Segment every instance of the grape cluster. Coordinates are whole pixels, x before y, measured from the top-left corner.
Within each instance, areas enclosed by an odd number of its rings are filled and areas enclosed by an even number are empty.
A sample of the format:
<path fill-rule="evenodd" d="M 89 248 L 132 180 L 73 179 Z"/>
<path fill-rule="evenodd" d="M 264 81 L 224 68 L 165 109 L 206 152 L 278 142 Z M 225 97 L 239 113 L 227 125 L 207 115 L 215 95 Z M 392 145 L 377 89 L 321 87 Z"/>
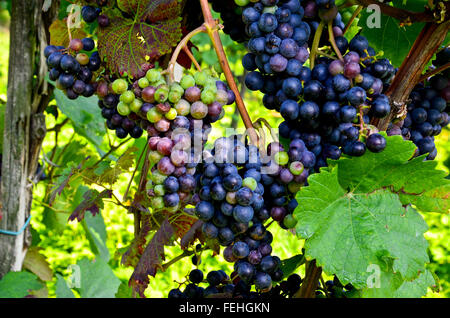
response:
<path fill-rule="evenodd" d="M 75 99 L 79 96 L 90 97 L 96 92 L 97 86 L 95 79 L 94 72 L 99 71 L 101 60 L 97 51 L 92 52 L 95 48 L 95 42 L 90 38 L 84 38 L 82 39 L 71 39 L 68 49 L 62 46 L 49 45 L 44 50 L 44 55 L 47 59 L 46 61 L 49 68 L 49 79 L 57 82 L 56 87 L 64 92 L 69 99 Z"/>
<path fill-rule="evenodd" d="M 390 106 L 388 98 L 382 93 L 395 74 L 395 70 L 387 59 L 377 59 L 375 55 L 364 56 L 366 52 L 373 51 L 364 37 L 358 35 L 352 39 L 348 45 L 343 48 L 344 56 L 342 61 L 338 59 L 334 60 L 326 57 L 319 58 L 315 67 L 311 70 L 304 66 L 300 75 L 287 77 L 278 77 L 274 80 L 271 76 L 262 77 L 258 85 L 264 94 L 263 103 L 266 108 L 279 111 L 285 120 L 279 127 L 281 137 L 292 140 L 297 139 L 303 140 L 308 150 L 314 154 L 315 170 L 326 165 L 326 158 L 338 159 L 342 153 L 353 156 L 362 156 L 367 149 L 374 152 L 381 152 L 387 143 L 381 135 L 369 130 L 369 124 L 372 118 L 383 118 L 389 114 Z M 256 86 L 250 86 L 251 90 Z"/>
<path fill-rule="evenodd" d="M 102 99 L 99 104 L 102 109 L 102 115 L 106 120 L 108 128 L 116 131 L 116 135 L 120 138 L 126 138 L 128 133 L 135 138 L 139 138 L 145 129 L 150 136 L 159 136 L 171 133 L 171 124 L 180 116 L 185 117 L 187 121 L 200 120 L 205 125 L 209 125 L 223 117 L 224 113 L 223 106 L 235 102 L 235 94 L 227 88 L 226 84 L 211 75 L 207 70 L 183 77 L 180 82 L 168 84 L 162 75 L 160 70 L 154 69 L 150 64 L 142 69 L 147 70 L 130 85 L 125 79 L 116 79 L 110 87 L 104 82 L 105 90 L 98 96 Z"/>
<path fill-rule="evenodd" d="M 269 291 L 269 292 L 262 295 L 262 299 L 276 300 L 288 298 L 293 298 L 295 294 L 299 291 L 302 282 L 302 278 L 297 274 L 291 274 L 284 280 L 280 282 Z"/>
<path fill-rule="evenodd" d="M 345 27 L 345 24 L 342 20 L 341 12 L 338 12 L 334 0 L 309 0 L 303 3 L 305 13 L 304 16 L 304 21 L 308 23 L 311 28 L 313 34 L 315 35 L 321 20 L 325 22 L 332 21 L 332 32 L 338 47 L 341 48 L 346 45 L 348 45 L 348 40 L 343 36 Z M 321 35 L 319 46 L 329 45 L 330 41 L 328 27 L 326 23 L 324 31 Z M 309 41 L 309 45 L 312 46 L 313 38 L 312 36 Z"/>
<path fill-rule="evenodd" d="M 186 281 L 177 288 L 171 289 L 168 294 L 168 298 L 177 299 L 194 299 L 209 298 L 213 297 L 218 298 L 262 299 L 265 300 L 274 300 L 279 299 L 292 298 L 299 289 L 303 279 L 297 274 L 292 274 L 284 280 L 278 283 L 268 291 L 264 292 L 260 291 L 251 291 L 251 287 L 242 280 L 236 277 L 230 277 L 222 270 L 211 271 L 205 276 L 203 272 L 199 269 L 195 269 L 190 272 Z M 327 286 L 331 292 L 334 285 L 334 281 L 327 281 Z M 202 287 L 203 284 L 209 284 L 206 288 Z M 184 288 L 180 287 L 185 284 Z"/>
<path fill-rule="evenodd" d="M 82 18 L 86 23 L 90 24 L 95 22 L 96 20 L 98 23 L 99 27 L 108 27 L 110 23 L 110 21 L 107 15 L 102 13 L 102 7 L 104 7 L 108 4 L 108 0 L 97 0 L 95 4 L 99 7 L 96 7 L 92 5 L 83 6 L 81 13 Z"/>
<path fill-rule="evenodd" d="M 407 107 L 408 112 L 404 120 L 392 125 L 388 128 L 388 133 L 392 135 L 402 135 L 406 138 L 411 140 L 418 148 L 417 155 L 422 155 L 428 153 L 427 160 L 434 160 L 437 155 L 437 150 L 434 141 L 436 136 L 440 134 L 443 128 L 447 126 L 450 122 L 449 113 L 450 110 L 448 104 L 450 100 L 450 72 L 447 68 L 447 70 L 428 79 L 427 83 L 422 83 L 416 86 L 409 97 L 410 102 Z M 438 53 L 433 63 L 433 67 L 440 67 L 450 61 L 450 48 L 445 48 Z"/>
<path fill-rule="evenodd" d="M 224 25 L 223 32 L 229 35 L 232 40 L 238 42 L 245 42 L 248 38 L 245 32 L 245 25 L 241 18 L 242 11 L 241 7 L 237 6 L 234 0 L 208 0 L 212 5 L 213 10 L 219 13 Z"/>
<path fill-rule="evenodd" d="M 229 277 L 223 270 L 211 271 L 205 277 L 203 272 L 198 269 L 194 269 L 189 273 L 187 281 L 183 284 L 185 286 L 182 292 L 181 287 L 170 290 L 168 294 L 168 298 L 175 299 L 197 299 L 214 297 L 237 298 L 246 299 L 257 298 L 259 294 L 251 291 L 251 287 L 242 280 L 235 277 Z M 208 283 L 208 286 L 205 288 L 199 285 Z"/>
<path fill-rule="evenodd" d="M 304 13 L 303 8 L 298 0 L 291 0 L 283 2 L 275 1 L 261 1 L 248 6 L 243 10 L 242 18 L 246 25 L 246 31 L 250 38 L 247 45 L 249 53 L 245 55 L 242 62 L 245 69 L 250 72 L 246 77 L 245 82 L 247 87 L 252 90 L 256 90 L 265 91 L 270 90 L 286 78 L 299 76 L 302 72 L 304 64 L 309 56 L 307 45 L 311 32 L 310 26 L 302 20 Z M 279 8 L 276 4 L 280 4 Z"/>
<path fill-rule="evenodd" d="M 316 169 L 326 165 L 326 158 L 338 159 L 341 152 L 353 156 L 362 156 L 368 148 L 371 152 L 379 152 L 385 149 L 386 141 L 382 136 L 371 129 L 369 125 L 372 119 L 385 118 L 390 112 L 390 106 L 389 99 L 383 93 L 395 74 L 395 70 L 387 59 L 376 59 L 376 57 L 362 58 L 363 54 L 370 49 L 367 40 L 362 36 L 356 36 L 349 43 L 348 52 L 343 56 L 344 61 L 319 58 L 318 63 L 302 82 L 303 86 L 301 96 L 286 96 L 286 100 L 279 100 L 271 106 L 280 111 L 286 121 L 280 125 L 280 134 L 286 138 L 301 138 L 316 157 Z M 301 103 L 297 102 L 297 97 L 301 97 Z"/>
<path fill-rule="evenodd" d="M 235 271 L 239 278 L 250 286 L 254 284 L 257 289 L 264 292 L 270 290 L 273 281 L 281 280 L 283 274 L 279 267 L 281 262 L 279 258 L 271 255 L 272 249 L 271 244 L 273 237 L 264 224 L 271 216 L 271 211 L 267 208 L 263 197 L 265 188 L 261 182 L 265 175 L 263 163 L 257 147 L 251 145 L 247 145 L 236 136 L 223 137 L 216 140 L 213 149 L 205 154 L 205 162 L 200 165 L 197 172 L 198 188 L 198 197 L 196 201 L 195 213 L 198 218 L 204 222 L 202 230 L 206 238 L 215 240 L 224 247 L 223 255 L 226 261 L 233 263 Z"/>
<path fill-rule="evenodd" d="M 120 116 L 129 116 L 131 112 L 145 120 L 147 124 L 147 131 L 150 137 L 149 142 L 149 159 L 152 164 L 151 179 L 147 184 L 147 193 L 150 198 L 153 210 L 165 210 L 174 212 L 190 203 L 196 187 L 197 181 L 194 176 L 198 164 L 201 160 L 202 152 L 210 130 L 211 124 L 223 116 L 223 105 L 234 102 L 235 95 L 227 89 L 224 83 L 202 72 L 184 76 L 179 83 L 175 82 L 168 85 L 156 69 L 150 69 L 145 76 L 139 80 L 142 91 L 140 99 L 132 90 L 126 90 L 126 82 L 120 79 L 113 82 L 112 89 L 117 93 L 121 93 L 116 108 Z"/>

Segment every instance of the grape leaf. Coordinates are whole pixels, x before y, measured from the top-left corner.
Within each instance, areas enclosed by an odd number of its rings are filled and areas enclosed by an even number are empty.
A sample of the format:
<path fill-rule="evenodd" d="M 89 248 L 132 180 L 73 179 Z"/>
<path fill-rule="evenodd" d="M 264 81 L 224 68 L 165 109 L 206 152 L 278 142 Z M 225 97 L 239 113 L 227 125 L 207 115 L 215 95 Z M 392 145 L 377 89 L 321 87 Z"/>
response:
<path fill-rule="evenodd" d="M 382 189 L 371 193 L 355 193 L 344 190 L 339 183 L 338 176 L 339 167 L 335 167 L 328 171 L 324 168 L 320 173 L 309 176 L 309 186 L 301 188 L 296 197 L 300 204 L 293 213 L 298 221 L 296 229 L 298 235 L 306 240 L 305 245 L 305 254 L 308 259 L 313 258 L 317 260 L 318 265 L 323 267 L 326 272 L 336 274 L 343 284 L 351 283 L 358 288 L 364 287 L 369 274 L 366 270 L 374 264 L 380 267 L 382 271 L 387 271 L 391 268 L 407 279 L 417 278 L 418 273 L 424 271 L 424 264 L 430 261 L 426 252 L 428 244 L 422 235 L 427 229 L 426 224 L 420 215 L 411 207 L 404 208 L 397 195 L 386 189 Z"/>
<path fill-rule="evenodd" d="M 171 51 L 181 38 L 181 18 L 180 16 L 181 8 L 179 0 L 161 0 L 148 2 L 144 7 L 143 1 L 134 1 L 130 3 L 131 8 L 135 3 L 138 8 L 134 19 L 130 19 L 124 18 L 122 14 L 116 10 L 110 10 L 106 13 L 112 22 L 108 27 L 99 29 L 98 51 L 112 73 L 122 76 L 127 74 L 135 78 L 144 63 L 155 61 L 161 56 Z M 171 8 L 165 13 L 160 12 L 165 7 Z"/>
<path fill-rule="evenodd" d="M 424 212 L 437 212 L 448 213 L 450 208 L 450 180 L 446 179 L 446 172 L 436 169 L 437 161 L 424 161 L 424 155 L 411 160 L 416 148 L 412 142 L 403 140 L 401 136 L 393 136 L 387 138 L 388 143 L 385 151 L 377 154 L 368 151 L 363 157 L 344 158 L 331 164 L 339 165 L 339 182 L 342 188 L 349 189 L 355 193 L 368 193 L 381 188 L 390 188 L 393 192 L 398 193 L 403 204 L 414 203 L 418 209 Z"/>
<path fill-rule="evenodd" d="M 130 147 L 121 155 L 117 161 L 116 165 L 122 169 L 122 170 L 127 171 L 134 165 L 135 159 L 135 154 L 139 149 L 136 147 Z"/>
<path fill-rule="evenodd" d="M 91 214 L 86 214 L 82 223 L 84 229 L 86 233 L 86 236 L 89 242 L 90 247 L 93 253 L 104 260 L 104 261 L 108 262 L 110 258 L 110 254 L 108 249 L 106 245 L 107 235 L 105 223 L 103 218 L 101 214 L 96 215 L 95 217 Z"/>
<path fill-rule="evenodd" d="M 22 298 L 28 295 L 30 291 L 35 290 L 42 288 L 42 284 L 38 280 L 37 276 L 29 272 L 22 271 L 18 272 L 11 271 L 6 274 L 0 281 L 0 298 Z"/>
<path fill-rule="evenodd" d="M 180 245 L 183 250 L 193 244 L 197 238 L 202 239 L 200 240 L 204 241 L 203 234 L 201 230 L 202 226 L 203 226 L 204 222 L 200 220 L 197 220 L 185 234 L 181 238 Z"/>
<path fill-rule="evenodd" d="M 72 221 L 76 219 L 80 222 L 84 219 L 85 213 L 87 210 L 94 216 L 99 213 L 101 207 L 103 209 L 103 198 L 111 198 L 112 194 L 112 190 L 103 190 L 101 193 L 94 189 L 89 189 L 83 194 L 84 200 L 80 203 L 69 217 L 69 221 Z"/>
<path fill-rule="evenodd" d="M 170 223 L 173 227 L 175 231 L 175 236 L 178 238 L 182 238 L 193 226 L 198 220 L 195 216 L 191 216 L 183 213 L 177 212 L 179 213 L 173 213 L 165 211 L 164 210 L 164 215 L 168 217 L 170 221 Z"/>
<path fill-rule="evenodd" d="M 379 280 L 379 284 L 374 284 L 357 292 L 357 296 L 364 298 L 418 298 L 426 295 L 428 288 L 436 285 L 434 278 L 430 271 L 426 270 L 425 272 L 420 274 L 419 277 L 411 281 L 405 281 L 400 274 L 395 274 L 391 272 L 381 272 L 378 278 Z"/>
<path fill-rule="evenodd" d="M 80 286 L 78 290 L 82 298 L 114 298 L 119 286 L 121 282 L 114 273 L 108 263 L 100 258 L 91 261 L 86 258 L 84 258 L 77 263 L 79 268 Z"/>
<path fill-rule="evenodd" d="M 106 148 L 103 144 L 103 138 L 107 132 L 106 132 L 104 120 L 101 115 L 101 111 L 98 105 L 98 97 L 94 96 L 88 98 L 81 96 L 76 99 L 78 100 L 70 100 L 60 89 L 55 89 L 54 92 L 58 108 L 62 113 L 71 119 L 76 132 L 85 138 L 95 146 L 100 155 L 103 155 Z"/>
<path fill-rule="evenodd" d="M 401 26 L 399 21 L 386 15 L 381 14 L 380 19 L 380 28 L 376 27 L 370 27 L 368 22 L 371 22 L 373 18 L 379 12 L 373 12 L 369 11 L 365 8 L 361 13 L 361 17 L 359 20 L 359 26 L 362 27 L 362 35 L 367 37 L 371 46 L 377 51 L 383 51 L 385 56 L 390 60 L 395 67 L 399 67 L 407 55 L 415 40 L 424 26 L 424 23 L 415 23 L 411 25 Z M 403 0 L 393 0 L 393 5 L 398 8 L 405 9 L 417 12 L 424 12 L 424 7 L 427 3 L 427 0 L 409 1 L 407 5 Z"/>
<path fill-rule="evenodd" d="M 134 240 L 130 245 L 127 250 L 123 255 L 121 260 L 121 264 L 125 266 L 131 266 L 135 267 L 138 262 L 140 257 L 144 251 L 144 247 L 147 241 L 147 236 L 150 232 L 152 228 L 151 215 L 142 215 L 142 224 L 140 232 Z"/>
<path fill-rule="evenodd" d="M 56 285 L 56 289 L 55 291 L 57 298 L 75 298 L 75 297 L 72 290 L 68 287 L 68 285 L 66 281 L 61 275 L 57 274 L 56 273 L 57 280 Z"/>
<path fill-rule="evenodd" d="M 281 262 L 280 269 L 281 269 L 283 273 L 283 277 L 285 278 L 289 277 L 292 273 L 294 273 L 297 268 L 304 264 L 306 260 L 304 256 L 305 255 L 299 254 L 290 258 L 282 260 Z"/>
<path fill-rule="evenodd" d="M 134 271 L 129 280 L 129 284 L 141 297 L 145 297 L 144 292 L 148 285 L 149 281 L 149 275 L 154 277 L 159 269 L 162 268 L 161 261 L 165 259 L 164 246 L 171 244 L 173 242 L 175 233 L 172 226 L 166 218 L 158 230 L 154 235 L 141 257 Z"/>
<path fill-rule="evenodd" d="M 50 36 L 50 44 L 53 45 L 68 47 L 70 41 L 69 36 L 68 29 L 66 21 L 62 20 L 55 20 L 49 28 Z M 71 31 L 72 38 L 76 38 L 81 39 L 87 36 L 86 32 L 81 28 L 72 28 Z"/>

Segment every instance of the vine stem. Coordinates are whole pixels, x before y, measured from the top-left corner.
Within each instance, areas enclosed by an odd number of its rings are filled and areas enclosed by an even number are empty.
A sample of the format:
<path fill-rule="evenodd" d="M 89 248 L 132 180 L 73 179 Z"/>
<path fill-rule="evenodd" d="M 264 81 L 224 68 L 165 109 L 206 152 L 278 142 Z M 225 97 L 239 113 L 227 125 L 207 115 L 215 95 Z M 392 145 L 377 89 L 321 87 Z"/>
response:
<path fill-rule="evenodd" d="M 422 82 L 426 80 L 430 77 L 436 74 L 440 73 L 445 70 L 449 68 L 450 68 L 450 62 L 449 62 L 439 67 L 424 74 L 420 77 L 419 82 Z"/>
<path fill-rule="evenodd" d="M 230 68 L 218 31 L 214 26 L 218 25 L 213 18 L 209 5 L 208 0 L 200 0 L 200 3 L 205 22 L 204 25 L 207 29 L 207 32 L 211 40 L 216 52 L 219 61 L 221 65 L 228 84 L 230 88 L 234 93 L 236 97 L 236 104 L 238 108 L 240 114 L 248 133 L 252 144 L 257 145 L 258 143 L 258 137 L 253 127 L 252 122 L 239 91 L 233 75 Z"/>
<path fill-rule="evenodd" d="M 322 273 L 322 267 L 317 267 L 315 259 L 306 263 L 305 277 L 299 290 L 294 296 L 294 298 L 315 298 L 315 291 L 319 283 Z"/>
<path fill-rule="evenodd" d="M 315 64 L 315 60 L 321 37 L 325 24 L 323 20 L 322 20 L 319 25 L 316 31 L 313 42 L 311 50 L 310 59 L 310 66 L 311 70 L 313 69 Z"/>
<path fill-rule="evenodd" d="M 341 62 L 345 62 L 344 61 L 343 57 L 336 43 L 333 31 L 333 23 L 331 19 L 328 23 L 328 26 L 329 40 L 336 54 Z"/>
<path fill-rule="evenodd" d="M 345 34 L 351 26 L 356 18 L 361 12 L 364 7 L 361 4 L 354 12 L 352 16 L 345 27 L 343 31 L 343 34 Z"/>
<path fill-rule="evenodd" d="M 316 50 L 316 51 L 318 55 L 321 55 L 327 57 L 331 59 L 336 60 L 336 57 L 332 55 L 326 53 L 319 49 Z"/>
<path fill-rule="evenodd" d="M 201 33 L 206 33 L 207 29 L 205 24 L 203 24 L 186 35 L 179 43 L 175 49 L 173 53 L 167 69 L 167 71 L 169 75 L 169 79 L 172 83 L 174 80 L 174 70 L 176 62 L 181 51 L 194 36 Z M 197 62 L 196 67 L 198 64 Z M 190 58 L 189 54 L 188 55 Z"/>
<path fill-rule="evenodd" d="M 187 46 L 185 46 L 184 45 L 183 50 L 190 59 L 195 66 L 198 71 L 201 72 L 202 70 L 200 65 L 191 52 Z"/>

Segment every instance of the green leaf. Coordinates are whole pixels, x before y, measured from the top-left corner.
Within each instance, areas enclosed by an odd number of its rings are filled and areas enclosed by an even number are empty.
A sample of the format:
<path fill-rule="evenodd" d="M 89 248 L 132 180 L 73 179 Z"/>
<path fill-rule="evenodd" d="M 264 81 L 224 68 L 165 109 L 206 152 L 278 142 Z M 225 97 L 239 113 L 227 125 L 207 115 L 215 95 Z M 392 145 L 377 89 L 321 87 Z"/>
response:
<path fill-rule="evenodd" d="M 56 291 L 55 289 L 56 297 L 59 298 L 75 298 L 75 297 L 72 290 L 69 288 L 67 283 L 63 277 L 61 275 L 57 274 L 56 275 L 57 279 L 56 286 Z"/>
<path fill-rule="evenodd" d="M 422 212 L 437 212 L 448 213 L 450 208 L 450 197 L 449 193 L 450 180 L 445 179 L 447 173 L 436 169 L 437 161 L 424 161 L 424 156 L 418 157 L 411 160 L 416 148 L 412 142 L 403 140 L 401 136 L 387 137 L 388 144 L 384 152 L 378 153 L 367 152 L 363 157 L 344 158 L 331 164 L 338 165 L 339 183 L 343 189 L 349 189 L 355 193 L 369 193 L 378 189 L 387 188 L 400 195 L 401 202 L 405 205 L 411 203 L 415 204 Z"/>
<path fill-rule="evenodd" d="M 280 269 L 281 269 L 283 273 L 283 277 L 286 278 L 296 271 L 295 270 L 306 262 L 306 258 L 301 254 L 292 257 L 288 259 L 282 260 L 281 263 Z"/>
<path fill-rule="evenodd" d="M 103 217 L 100 213 L 94 217 L 91 213 L 86 214 L 82 223 L 86 233 L 86 235 L 93 253 L 98 256 L 105 261 L 108 262 L 110 258 L 110 254 L 108 249 L 106 245 L 107 235 L 106 228 Z"/>
<path fill-rule="evenodd" d="M 122 282 L 119 287 L 117 292 L 115 296 L 117 298 L 133 298 L 133 290 L 127 283 L 123 282 Z"/>
<path fill-rule="evenodd" d="M 421 216 L 412 208 L 404 209 L 397 195 L 392 193 L 388 190 L 379 190 L 369 194 L 348 192 L 341 187 L 338 178 L 339 167 L 335 167 L 331 172 L 324 169 L 318 174 L 311 175 L 308 181 L 310 185 L 303 188 L 296 194 L 299 205 L 294 213 L 298 223 L 296 229 L 299 236 L 305 239 L 305 255 L 309 258 L 317 259 L 318 264 L 328 273 L 336 274 L 343 284 L 351 283 L 358 288 L 364 287 L 369 274 L 366 270 L 373 264 L 378 265 L 383 271 L 387 271 L 392 267 L 395 272 L 399 272 L 407 279 L 414 279 L 420 271 L 424 271 L 424 264 L 429 261 L 426 251 L 428 245 L 423 235 L 427 227 Z"/>
<path fill-rule="evenodd" d="M 144 63 L 156 61 L 159 57 L 170 52 L 182 37 L 181 22 L 181 6 L 179 0 L 160 0 L 156 1 L 142 0 L 135 0 L 130 2 L 126 1 L 119 1 L 119 7 L 128 12 L 135 15 L 134 19 L 128 19 L 123 17 L 122 13 L 117 10 L 110 10 L 106 12 L 111 22 L 108 27 L 99 29 L 98 46 L 99 54 L 106 63 L 108 68 L 113 74 L 123 76 L 127 74 L 135 78 Z"/>
<path fill-rule="evenodd" d="M 362 35 L 367 37 L 371 46 L 377 51 L 384 51 L 384 57 L 388 58 L 395 67 L 399 67 L 407 55 L 415 40 L 424 26 L 424 23 L 415 23 L 409 26 L 400 26 L 400 21 L 381 13 L 381 28 L 368 28 L 368 21 L 371 22 L 375 13 L 367 11 L 366 7 L 362 12 L 359 21 L 359 25 L 362 29 Z M 392 2 L 395 7 L 417 12 L 423 12 L 424 8 L 427 3 L 427 0 L 408 1 L 406 5 L 403 0 L 394 0 Z"/>
<path fill-rule="evenodd" d="M 90 211 L 93 216 L 97 215 L 104 206 L 103 203 L 103 199 L 107 198 L 111 198 L 112 194 L 112 190 L 105 189 L 101 193 L 94 189 L 89 189 L 83 193 L 84 200 L 78 205 L 69 218 L 69 221 L 76 219 L 80 222 L 80 221 L 84 219 L 86 211 Z"/>
<path fill-rule="evenodd" d="M 374 278 L 371 288 L 367 287 L 357 292 L 359 297 L 368 298 L 418 298 L 426 295 L 428 288 L 435 285 L 435 281 L 431 272 L 427 270 L 417 278 L 411 281 L 405 281 L 400 274 L 395 274 L 391 272 L 381 272 L 379 278 Z M 380 279 L 377 285 L 376 279 Z"/>
<path fill-rule="evenodd" d="M 81 96 L 76 100 L 71 100 L 61 91 L 55 88 L 54 92 L 57 105 L 61 112 L 71 119 L 75 130 L 78 134 L 84 137 L 95 146 L 100 155 L 104 154 L 104 148 L 102 145 L 103 137 L 105 136 L 106 132 L 104 121 L 101 115 L 101 111 L 97 104 L 98 104 L 98 98 L 94 96 L 88 98 Z"/>
<path fill-rule="evenodd" d="M 112 270 L 106 262 L 100 258 L 96 259 L 95 261 L 91 261 L 85 258 L 76 263 L 80 269 L 80 279 L 81 285 L 78 289 L 82 298 L 114 298 L 119 286 L 121 282 L 115 275 Z"/>
<path fill-rule="evenodd" d="M 28 295 L 30 291 L 37 290 L 41 289 L 43 286 L 38 280 L 37 276 L 29 272 L 21 271 L 23 272 L 8 272 L 0 281 L 0 298 L 22 298 Z"/>

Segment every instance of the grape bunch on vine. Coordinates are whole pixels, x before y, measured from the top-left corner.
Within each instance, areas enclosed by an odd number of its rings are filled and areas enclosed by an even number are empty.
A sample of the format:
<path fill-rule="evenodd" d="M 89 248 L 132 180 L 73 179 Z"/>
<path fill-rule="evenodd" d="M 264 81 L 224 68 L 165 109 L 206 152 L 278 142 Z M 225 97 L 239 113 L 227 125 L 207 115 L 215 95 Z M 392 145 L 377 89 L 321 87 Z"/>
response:
<path fill-rule="evenodd" d="M 45 48 L 49 80 L 70 99 L 96 98 L 107 128 L 120 138 L 147 139 L 137 189 L 128 210 L 135 215 L 136 239 L 122 258 L 123 265 L 135 267 L 128 284 L 143 298 L 151 277 L 158 280 L 158 272 L 170 270 L 172 263 L 185 261 L 196 269 L 186 271 L 186 278 L 166 293 L 169 298 L 210 298 L 277 299 L 299 297 L 419 297 L 438 284 L 428 266 L 427 243 L 423 235 L 427 227 L 420 213 L 449 212 L 449 182 L 433 161 L 439 152 L 434 140 L 449 125 L 450 91 L 449 2 L 436 0 L 427 4 L 414 0 L 383 3 L 365 0 L 342 1 L 328 0 L 233 0 L 82 1 L 81 18 L 89 35 L 61 25 L 52 35 L 65 34 Z M 228 61 L 222 42 L 222 32 L 246 49 L 241 58 L 245 76 L 242 84 L 258 98 L 258 108 L 281 119 L 279 126 L 273 127 L 263 118 L 251 118 Z M 272 243 L 279 239 L 272 234 L 273 227 L 279 227 L 304 241 L 302 250 L 290 251 L 292 257 L 281 261 Z M 247 131 L 211 139 L 211 127 L 222 126 L 226 108 L 235 105 Z M 195 57 L 191 39 L 202 33 L 208 35 L 220 66 L 202 67 Z M 208 269 L 208 274 L 199 269 L 202 253 L 210 253 L 232 264 L 233 271 L 228 273 L 221 269 Z M 408 48 L 396 51 L 385 35 L 395 33 L 416 36 Z M 165 263 L 164 247 L 176 242 L 183 251 L 180 257 Z M 367 27 L 371 5 L 378 5 L 379 29 Z M 371 267 L 377 266 L 382 287 L 374 289 L 370 283 Z M 104 192 L 84 206 L 83 213 L 111 194 Z M 70 218 L 81 220 L 83 215 L 78 208 Z M 214 19 L 211 9 L 215 11 L 220 19 Z"/>

